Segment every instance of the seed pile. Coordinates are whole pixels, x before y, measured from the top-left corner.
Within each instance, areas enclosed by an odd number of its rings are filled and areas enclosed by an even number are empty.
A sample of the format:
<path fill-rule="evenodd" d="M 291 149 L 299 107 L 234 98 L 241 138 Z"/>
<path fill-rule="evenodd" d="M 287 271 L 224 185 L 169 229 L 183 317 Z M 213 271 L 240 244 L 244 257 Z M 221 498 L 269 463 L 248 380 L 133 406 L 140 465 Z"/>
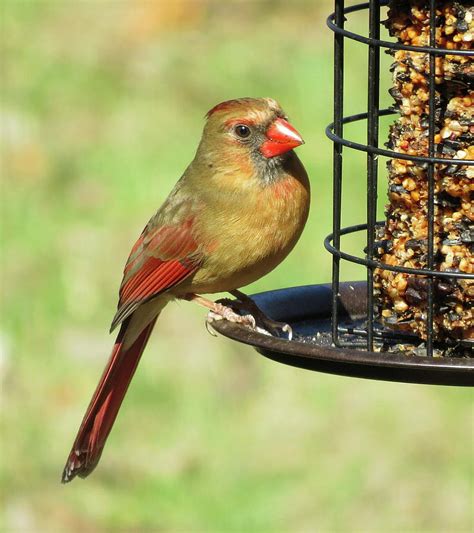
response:
<path fill-rule="evenodd" d="M 456 50 L 471 50 L 474 33 L 474 7 L 472 1 L 461 2 L 437 2 L 436 33 L 437 46 L 453 50 L 453 54 L 436 57 L 435 79 L 436 85 L 435 114 L 435 156 L 446 158 L 446 163 L 435 165 L 435 224 L 434 229 L 435 271 L 474 273 L 474 166 L 450 164 L 449 159 L 474 159 L 474 55 L 464 56 L 456 55 Z M 427 164 L 398 159 L 388 161 L 389 201 L 386 210 L 386 224 L 378 232 L 375 253 L 383 263 L 414 268 L 427 268 L 428 228 L 428 173 Z M 429 92 L 429 54 L 399 50 L 391 52 L 394 59 L 391 69 L 393 73 L 393 86 L 390 91 L 400 116 L 391 127 L 387 146 L 397 152 L 428 157 Z M 375 288 L 379 314 L 386 325 L 399 330 L 416 333 L 426 339 L 426 316 L 428 281 L 426 277 L 399 273 L 378 269 L 375 273 Z M 474 281 L 450 278 L 435 280 L 435 303 L 434 330 L 436 339 L 474 339 Z M 386 24 L 391 35 L 404 45 L 429 46 L 430 40 L 429 2 L 425 0 L 392 0 Z"/>

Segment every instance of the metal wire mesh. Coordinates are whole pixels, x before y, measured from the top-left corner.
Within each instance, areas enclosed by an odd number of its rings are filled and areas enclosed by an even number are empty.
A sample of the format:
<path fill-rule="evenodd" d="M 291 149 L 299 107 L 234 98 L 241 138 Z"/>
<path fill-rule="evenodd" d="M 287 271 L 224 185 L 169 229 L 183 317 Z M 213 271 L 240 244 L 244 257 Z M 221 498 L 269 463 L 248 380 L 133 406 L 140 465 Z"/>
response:
<path fill-rule="evenodd" d="M 435 281 L 442 278 L 461 279 L 474 279 L 474 274 L 462 272 L 448 272 L 435 270 L 435 170 L 437 164 L 446 164 L 446 159 L 436 155 L 435 134 L 436 130 L 435 113 L 431 111 L 428 118 L 428 155 L 402 153 L 379 147 L 379 117 L 398 113 L 392 109 L 380 109 L 380 50 L 402 50 L 427 54 L 429 58 L 428 84 L 429 88 L 429 108 L 434 111 L 436 98 L 435 65 L 437 57 L 453 54 L 453 50 L 436 46 L 436 0 L 429 0 L 430 17 L 429 46 L 412 46 L 380 39 L 381 18 L 381 8 L 389 4 L 388 0 L 371 0 L 366 3 L 346 7 L 344 0 L 335 0 L 335 11 L 327 20 L 328 27 L 334 32 L 334 122 L 327 127 L 326 133 L 333 142 L 333 231 L 325 240 L 325 247 L 333 256 L 332 295 L 332 333 L 334 345 L 338 347 L 354 347 L 355 343 L 373 352 L 376 341 L 399 339 L 399 343 L 412 342 L 414 335 L 397 333 L 382 326 L 376 315 L 374 292 L 374 272 L 376 268 L 427 277 L 426 314 L 426 337 L 425 341 L 426 355 L 432 358 L 436 341 L 433 329 L 434 316 L 437 303 L 435 296 Z M 426 268 L 411 268 L 383 263 L 374 255 L 374 243 L 377 227 L 384 225 L 386 221 L 377 221 L 377 185 L 379 156 L 414 161 L 426 165 L 428 185 L 427 208 L 428 230 Z M 367 152 L 367 215 L 365 223 L 342 228 L 343 148 Z M 340 291 L 341 261 L 347 261 L 365 266 L 367 275 L 367 320 L 363 327 L 349 327 L 341 323 L 339 296 Z M 368 47 L 367 92 L 367 111 L 344 117 L 344 85 L 345 39 L 357 41 Z M 352 255 L 341 249 L 341 236 L 365 230 L 367 246 L 361 256 Z M 368 12 L 369 28 L 368 36 L 363 36 L 345 29 L 346 16 L 359 11 Z M 366 120 L 367 142 L 362 144 L 344 137 L 344 125 Z M 474 160 L 458 159 L 449 159 L 449 165 L 474 165 Z M 472 50 L 456 50 L 455 54 L 472 56 Z M 360 336 L 360 342 L 354 343 L 353 334 Z M 466 346 L 472 346 L 471 341 L 459 341 Z M 344 339 L 347 333 L 351 334 L 351 340 Z"/>

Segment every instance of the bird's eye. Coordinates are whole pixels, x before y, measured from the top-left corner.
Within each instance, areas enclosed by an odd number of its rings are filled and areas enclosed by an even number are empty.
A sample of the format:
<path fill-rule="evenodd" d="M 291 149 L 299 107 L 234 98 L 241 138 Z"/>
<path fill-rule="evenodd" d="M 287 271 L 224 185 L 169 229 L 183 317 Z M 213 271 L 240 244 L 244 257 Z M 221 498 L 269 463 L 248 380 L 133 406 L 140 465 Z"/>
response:
<path fill-rule="evenodd" d="M 245 125 L 241 124 L 240 124 L 236 126 L 235 126 L 234 130 L 237 136 L 244 139 L 249 137 L 251 133 L 251 131 L 249 127 Z"/>

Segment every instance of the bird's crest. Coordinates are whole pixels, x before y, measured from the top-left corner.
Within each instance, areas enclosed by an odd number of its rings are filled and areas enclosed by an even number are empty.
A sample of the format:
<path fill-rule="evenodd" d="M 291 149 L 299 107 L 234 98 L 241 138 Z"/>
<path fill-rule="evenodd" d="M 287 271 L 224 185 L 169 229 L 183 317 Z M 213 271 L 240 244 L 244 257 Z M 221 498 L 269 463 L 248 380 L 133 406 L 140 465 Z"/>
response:
<path fill-rule="evenodd" d="M 278 103 L 274 100 L 270 98 L 257 98 L 245 97 L 243 98 L 233 99 L 222 102 L 218 104 L 209 110 L 205 116 L 206 119 L 209 119 L 214 113 L 224 111 L 229 111 L 241 107 L 247 107 L 254 106 L 263 107 L 263 106 L 272 108 L 276 110 L 279 109 Z"/>

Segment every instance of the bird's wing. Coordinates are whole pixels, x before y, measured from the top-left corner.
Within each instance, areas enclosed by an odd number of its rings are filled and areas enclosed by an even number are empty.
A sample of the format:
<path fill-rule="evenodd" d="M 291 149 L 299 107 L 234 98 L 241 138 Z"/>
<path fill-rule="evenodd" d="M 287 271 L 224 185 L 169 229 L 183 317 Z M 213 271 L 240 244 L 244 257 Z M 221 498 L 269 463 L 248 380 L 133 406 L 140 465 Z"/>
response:
<path fill-rule="evenodd" d="M 118 309 L 111 326 L 111 331 L 121 322 L 136 310 L 138 306 L 179 283 L 191 275 L 199 268 L 200 260 L 199 248 L 193 236 L 192 231 L 194 217 L 190 216 L 183 221 L 167 224 L 159 224 L 153 219 L 148 224 L 132 249 L 124 270 L 124 274 L 120 290 Z"/>

